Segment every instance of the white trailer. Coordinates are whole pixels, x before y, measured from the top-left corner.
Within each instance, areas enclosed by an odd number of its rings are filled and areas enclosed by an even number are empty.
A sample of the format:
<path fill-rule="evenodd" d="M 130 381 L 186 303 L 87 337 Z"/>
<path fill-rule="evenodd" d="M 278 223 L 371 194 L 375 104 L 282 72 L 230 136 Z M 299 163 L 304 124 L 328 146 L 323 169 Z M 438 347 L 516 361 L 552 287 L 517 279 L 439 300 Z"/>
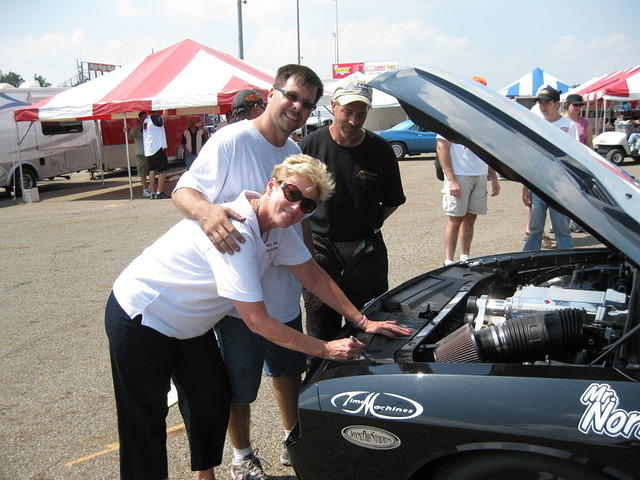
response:
<path fill-rule="evenodd" d="M 100 164 L 100 149 L 96 127 L 93 121 L 81 121 L 14 122 L 13 111 L 17 108 L 29 105 L 54 95 L 64 90 L 63 88 L 6 88 L 0 89 L 0 187 L 4 187 L 7 191 L 21 191 L 20 172 L 22 172 L 22 181 L 25 189 L 34 188 L 39 180 L 68 175 L 75 172 L 97 169 Z"/>

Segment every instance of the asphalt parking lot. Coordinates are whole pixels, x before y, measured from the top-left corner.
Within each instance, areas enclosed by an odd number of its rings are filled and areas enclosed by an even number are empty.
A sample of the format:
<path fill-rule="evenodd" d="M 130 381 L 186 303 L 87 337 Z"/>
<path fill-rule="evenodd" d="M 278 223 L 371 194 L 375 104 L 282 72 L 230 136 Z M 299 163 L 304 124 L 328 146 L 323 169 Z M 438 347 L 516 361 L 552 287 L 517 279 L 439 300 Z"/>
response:
<path fill-rule="evenodd" d="M 0 194 L 2 276 L 0 280 L 0 356 L 2 364 L 0 371 L 0 480 L 118 479 L 117 431 L 106 337 L 103 325 L 103 309 L 112 284 L 121 270 L 148 245 L 181 218 L 170 200 L 142 200 L 139 184 L 134 184 L 134 200 L 130 200 L 127 176 L 111 175 L 102 182 L 90 180 L 87 173 L 75 174 L 70 180 L 45 181 L 39 186 L 40 202 L 25 204 L 16 202 L 7 194 Z M 390 286 L 395 286 L 442 263 L 442 239 L 445 219 L 441 211 L 440 182 L 436 180 L 431 156 L 408 158 L 400 164 L 407 202 L 390 217 L 383 229 L 390 256 Z M 521 185 L 503 180 L 501 195 L 489 199 L 489 214 L 478 219 L 471 255 L 475 256 L 521 249 L 526 214 L 520 198 Z M 291 469 L 278 464 L 281 433 L 276 406 L 266 379 L 253 410 L 252 442 L 266 460 L 265 469 L 278 480 L 295 478 Z M 180 413 L 175 405 L 167 418 L 170 474 L 171 479 L 190 479 L 188 448 Z M 575 236 L 576 246 L 593 246 L 599 242 L 586 233 Z M 228 448 L 218 478 L 228 478 L 227 467 L 230 457 Z M 640 163 L 626 163 L 623 167 L 635 175 L 640 175 Z M 176 182 L 180 171 L 175 171 L 171 181 Z"/>

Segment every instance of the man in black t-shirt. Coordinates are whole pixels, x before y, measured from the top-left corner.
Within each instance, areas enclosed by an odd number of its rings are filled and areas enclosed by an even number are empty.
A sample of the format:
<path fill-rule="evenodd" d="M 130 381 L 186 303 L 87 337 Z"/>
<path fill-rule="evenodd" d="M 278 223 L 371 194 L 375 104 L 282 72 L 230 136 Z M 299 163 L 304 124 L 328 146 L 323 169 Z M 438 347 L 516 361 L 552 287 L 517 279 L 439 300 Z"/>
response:
<path fill-rule="evenodd" d="M 360 309 L 369 300 L 388 290 L 388 261 L 386 248 L 380 230 L 385 219 L 405 202 L 398 164 L 390 145 L 382 138 L 363 128 L 372 99 L 372 90 L 363 80 L 345 79 L 334 91 L 332 102 L 334 121 L 329 127 L 321 129 L 303 138 L 298 144 L 303 152 L 323 161 L 334 176 L 336 187 L 334 195 L 320 205 L 314 215 L 305 222 L 305 227 L 311 229 L 313 245 L 307 244 L 315 258 L 343 290 L 352 303 Z M 323 340 L 330 340 L 338 334 L 342 324 L 342 317 L 326 305 L 322 304 L 305 292 L 307 333 Z"/>

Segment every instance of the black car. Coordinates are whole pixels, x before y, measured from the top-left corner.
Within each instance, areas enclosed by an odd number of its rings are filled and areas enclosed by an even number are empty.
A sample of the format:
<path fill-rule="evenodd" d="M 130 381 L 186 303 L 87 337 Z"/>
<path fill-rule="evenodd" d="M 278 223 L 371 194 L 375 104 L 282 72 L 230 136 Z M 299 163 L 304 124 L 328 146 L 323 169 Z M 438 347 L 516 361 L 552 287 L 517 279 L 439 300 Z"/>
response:
<path fill-rule="evenodd" d="M 640 185 L 618 168 L 516 103 L 479 84 L 433 69 L 410 68 L 384 74 L 371 81 L 371 85 L 396 97 L 414 123 L 470 148 L 506 178 L 525 184 L 600 240 L 605 248 L 506 253 L 462 262 L 423 274 L 374 299 L 363 311 L 372 320 L 393 319 L 415 331 L 410 337 L 392 339 L 368 335 L 345 327 L 343 335 L 354 335 L 368 345 L 365 355 L 352 362 L 318 361 L 307 374 L 299 400 L 299 421 L 287 444 L 300 480 L 351 479 L 401 480 L 408 479 L 640 479 Z"/>

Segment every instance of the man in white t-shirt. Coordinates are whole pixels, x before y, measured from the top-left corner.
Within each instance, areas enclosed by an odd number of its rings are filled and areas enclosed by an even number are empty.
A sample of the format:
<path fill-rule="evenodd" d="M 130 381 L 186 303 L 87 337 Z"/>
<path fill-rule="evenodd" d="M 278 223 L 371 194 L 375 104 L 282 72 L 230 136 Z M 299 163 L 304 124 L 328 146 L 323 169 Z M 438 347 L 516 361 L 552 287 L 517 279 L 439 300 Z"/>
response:
<path fill-rule="evenodd" d="M 448 218 L 444 236 L 444 251 L 445 255 L 444 266 L 454 263 L 455 252 L 458 239 L 460 240 L 460 261 L 465 261 L 469 259 L 475 224 L 478 215 L 484 215 L 487 211 L 487 199 L 486 178 L 490 176 L 492 186 L 491 195 L 496 196 L 500 191 L 500 186 L 496 172 L 464 145 L 449 142 L 439 134 L 436 139 L 436 151 L 445 176 L 443 190 L 443 209 Z M 475 76 L 471 79 L 486 86 L 487 82 L 483 77 Z"/>
<path fill-rule="evenodd" d="M 497 196 L 500 191 L 500 186 L 496 172 L 464 145 L 449 142 L 443 137 L 438 135 L 436 148 L 439 160 L 444 172 L 445 178 L 443 189 L 443 209 L 448 218 L 444 238 L 445 265 L 454 263 L 456 244 L 460 242 L 460 261 L 465 261 L 469 259 L 475 224 L 478 215 L 484 215 L 487 211 L 487 193 L 486 182 L 488 174 L 491 180 L 491 196 Z"/>
<path fill-rule="evenodd" d="M 523 251 L 537 250 L 541 249 L 547 210 L 549 214 L 558 249 L 566 249 L 573 248 L 573 242 L 569 225 L 569 218 L 550 208 L 546 202 L 527 188 L 523 187 L 522 197 L 525 206 L 531 207 L 529 226 L 529 233 L 526 237 Z M 537 103 L 541 115 L 546 120 L 578 140 L 577 130 L 573 121 L 559 114 L 560 92 L 549 86 L 545 86 L 538 92 Z"/>
<path fill-rule="evenodd" d="M 286 65 L 278 70 L 264 113 L 251 121 L 245 120 L 231 124 L 217 132 L 204 146 L 191 167 L 180 179 L 173 194 L 175 204 L 187 217 L 195 219 L 219 251 L 229 254 L 240 250 L 243 239 L 228 219 L 244 220 L 243 216 L 218 204 L 234 199 L 243 189 L 260 190 L 269 177 L 272 167 L 291 154 L 300 153 L 300 149 L 288 136 L 303 125 L 323 92 L 323 85 L 318 76 L 306 66 Z M 249 331 L 236 313 L 232 313 L 217 324 L 216 332 L 232 383 L 232 400 L 228 433 L 235 452 L 232 473 L 233 479 L 264 478 L 265 474 L 251 446 L 250 433 L 250 403 L 255 400 L 259 386 L 263 361 L 266 374 L 272 377 L 272 386 L 279 408 L 286 437 L 297 421 L 297 398 L 301 375 L 307 365 L 305 356 L 265 341 Z M 265 302 L 271 316 L 292 327 L 302 331 L 300 304 L 301 285 L 285 267 L 274 266 L 269 268 L 263 280 Z M 281 460 L 283 464 L 290 464 L 287 451 L 283 450 Z"/>
<path fill-rule="evenodd" d="M 167 113 L 160 111 L 153 111 L 150 115 L 145 118 L 142 126 L 143 134 L 144 154 L 148 161 L 149 167 L 149 188 L 152 199 L 159 199 L 170 198 L 163 192 L 166 180 L 166 172 L 168 169 L 168 159 L 166 153 L 167 143 L 164 123 L 167 117 Z M 158 175 L 157 190 L 156 187 L 156 171 Z"/>

